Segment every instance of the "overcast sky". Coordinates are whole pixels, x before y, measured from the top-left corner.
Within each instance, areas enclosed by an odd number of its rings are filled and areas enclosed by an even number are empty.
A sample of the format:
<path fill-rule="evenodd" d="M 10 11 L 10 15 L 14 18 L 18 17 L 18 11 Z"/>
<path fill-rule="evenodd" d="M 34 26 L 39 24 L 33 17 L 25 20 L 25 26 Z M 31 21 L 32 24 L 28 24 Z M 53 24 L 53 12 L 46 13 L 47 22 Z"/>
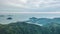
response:
<path fill-rule="evenodd" d="M 60 0 L 0 0 L 0 12 L 60 12 Z"/>

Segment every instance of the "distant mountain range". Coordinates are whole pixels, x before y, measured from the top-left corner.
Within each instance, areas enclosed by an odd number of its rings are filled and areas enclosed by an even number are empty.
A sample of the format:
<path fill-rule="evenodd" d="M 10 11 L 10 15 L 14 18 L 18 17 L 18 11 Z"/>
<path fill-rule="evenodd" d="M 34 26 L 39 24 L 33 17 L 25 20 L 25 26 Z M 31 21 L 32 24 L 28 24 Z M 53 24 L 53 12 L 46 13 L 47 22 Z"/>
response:
<path fill-rule="evenodd" d="M 37 24 L 41 24 L 45 25 L 52 22 L 55 23 L 59 23 L 60 25 L 60 18 L 55 18 L 51 19 L 47 18 L 41 18 L 31 17 L 33 18 L 28 18 L 30 19 L 26 21 L 29 23 Z"/>

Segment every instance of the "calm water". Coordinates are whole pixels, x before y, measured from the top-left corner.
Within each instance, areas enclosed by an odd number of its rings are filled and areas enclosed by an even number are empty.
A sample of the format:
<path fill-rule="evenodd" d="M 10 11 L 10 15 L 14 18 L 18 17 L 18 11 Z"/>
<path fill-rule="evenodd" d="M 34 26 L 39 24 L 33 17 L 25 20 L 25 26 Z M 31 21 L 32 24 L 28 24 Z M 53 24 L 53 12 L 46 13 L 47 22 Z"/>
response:
<path fill-rule="evenodd" d="M 60 14 L 26 14 L 22 13 L 24 14 L 20 13 L 22 14 L 0 14 L 0 25 L 2 23 L 3 24 L 7 24 L 13 22 L 19 21 L 23 21 L 27 20 L 32 17 L 43 18 L 51 18 L 56 17 L 60 17 Z M 13 19 L 7 19 L 11 17 Z"/>

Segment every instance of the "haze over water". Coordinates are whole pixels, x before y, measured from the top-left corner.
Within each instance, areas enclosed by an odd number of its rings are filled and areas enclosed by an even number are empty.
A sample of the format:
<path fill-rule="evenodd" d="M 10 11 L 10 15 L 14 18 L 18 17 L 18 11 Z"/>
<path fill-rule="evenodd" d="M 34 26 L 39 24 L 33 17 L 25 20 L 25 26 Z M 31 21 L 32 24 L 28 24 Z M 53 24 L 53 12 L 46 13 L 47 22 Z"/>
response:
<path fill-rule="evenodd" d="M 54 18 L 58 18 L 59 17 L 60 19 L 60 14 L 54 14 L 56 13 L 52 14 L 48 14 L 36 13 L 13 13 L 7 14 L 8 13 L 4 14 L 0 14 L 0 23 L 5 24 L 7 24 L 13 22 L 19 21 L 23 21 L 30 20 L 28 19 L 32 17 L 41 18 L 47 18 L 51 19 Z M 10 18 L 12 19 L 7 19 Z"/>

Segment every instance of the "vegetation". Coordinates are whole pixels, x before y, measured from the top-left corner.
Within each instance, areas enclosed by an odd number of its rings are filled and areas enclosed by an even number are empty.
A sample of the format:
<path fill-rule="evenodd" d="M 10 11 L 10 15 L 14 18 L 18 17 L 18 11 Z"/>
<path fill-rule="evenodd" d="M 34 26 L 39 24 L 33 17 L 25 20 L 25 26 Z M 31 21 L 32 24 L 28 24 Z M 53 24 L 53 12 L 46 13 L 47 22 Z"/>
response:
<path fill-rule="evenodd" d="M 52 23 L 48 24 L 48 26 L 39 26 L 34 24 L 30 24 L 25 22 L 15 22 L 17 23 L 12 23 L 5 25 L 0 24 L 0 34 L 60 34 L 60 24 Z"/>

